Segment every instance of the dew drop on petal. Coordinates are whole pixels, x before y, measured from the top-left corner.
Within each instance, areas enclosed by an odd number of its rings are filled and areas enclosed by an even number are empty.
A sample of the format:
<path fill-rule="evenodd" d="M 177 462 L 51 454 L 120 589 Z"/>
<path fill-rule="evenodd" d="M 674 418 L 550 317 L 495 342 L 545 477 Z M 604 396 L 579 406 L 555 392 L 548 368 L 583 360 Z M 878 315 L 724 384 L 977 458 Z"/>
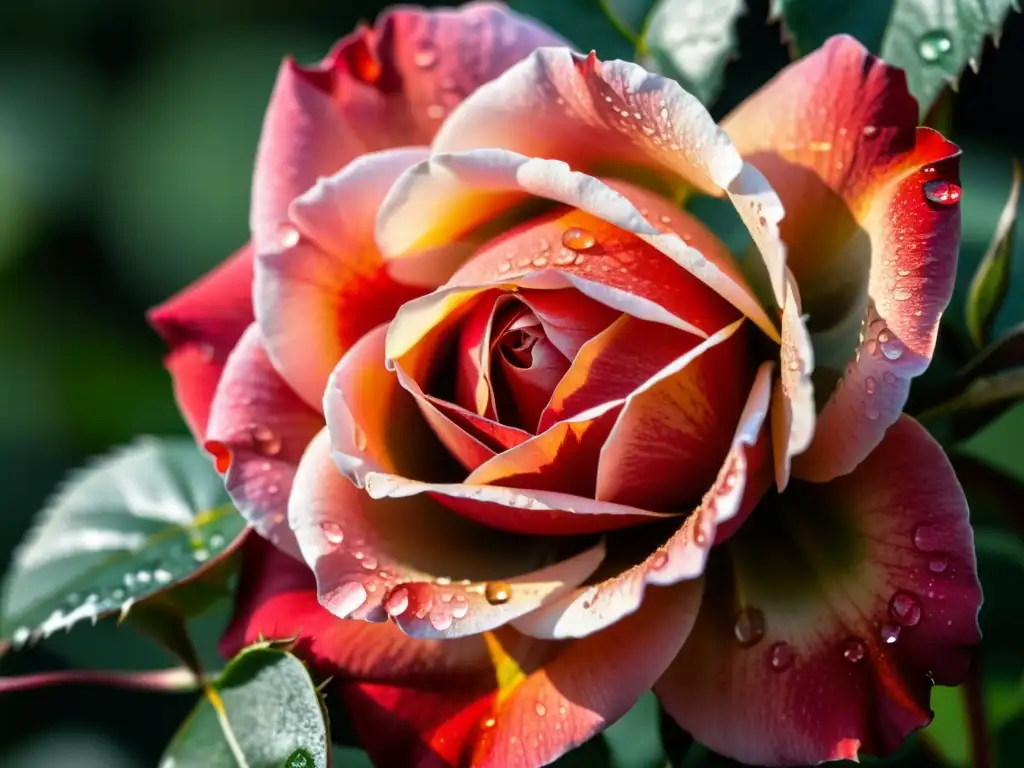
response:
<path fill-rule="evenodd" d="M 294 225 L 289 222 L 283 222 L 278 225 L 277 230 L 278 243 L 283 248 L 291 248 L 298 244 L 300 237 L 299 231 Z"/>
<path fill-rule="evenodd" d="M 765 619 L 762 611 L 754 607 L 748 606 L 739 613 L 734 625 L 734 634 L 741 647 L 750 647 L 758 643 L 763 637 L 765 633 Z"/>
<path fill-rule="evenodd" d="M 424 41 L 424 43 L 414 52 L 413 59 L 415 65 L 422 69 L 429 69 L 435 66 L 438 61 L 438 53 L 432 42 L 428 41 Z"/>
<path fill-rule="evenodd" d="M 328 542 L 334 545 L 339 545 L 343 543 L 344 539 L 344 535 L 340 526 L 336 523 L 327 521 L 320 524 L 321 530 Z"/>
<path fill-rule="evenodd" d="M 939 574 L 944 572 L 948 566 L 948 558 L 944 553 L 939 553 L 932 557 L 929 562 L 929 570 L 933 573 Z"/>
<path fill-rule="evenodd" d="M 897 621 L 904 626 L 915 626 L 920 622 L 921 616 L 921 606 L 917 598 L 906 592 L 898 592 L 893 597 L 890 603 L 890 612 Z"/>
<path fill-rule="evenodd" d="M 451 605 L 451 613 L 454 619 L 462 619 L 468 614 L 469 608 L 469 604 L 465 597 L 461 595 L 456 595 Z"/>
<path fill-rule="evenodd" d="M 653 554 L 649 562 L 650 568 L 655 571 L 660 570 L 666 566 L 668 562 L 668 554 L 663 550 L 659 550 Z"/>
<path fill-rule="evenodd" d="M 361 583 L 353 581 L 341 585 L 326 596 L 325 602 L 334 615 L 341 617 L 346 617 L 363 605 L 367 598 L 367 592 Z"/>
<path fill-rule="evenodd" d="M 390 592 L 383 604 L 385 611 L 392 617 L 401 615 L 408 608 L 409 602 L 409 597 L 408 590 L 403 587 L 398 587 Z"/>
<path fill-rule="evenodd" d="M 506 603 L 510 600 L 512 593 L 512 588 L 508 583 L 500 581 L 492 581 L 485 584 L 484 595 L 486 600 L 492 605 L 498 605 Z"/>
<path fill-rule="evenodd" d="M 869 376 L 864 379 L 864 386 L 865 392 L 869 395 L 874 395 L 876 391 L 877 387 L 876 381 L 873 377 Z"/>
<path fill-rule="evenodd" d="M 864 658 L 866 651 L 864 643 L 855 638 L 850 638 L 843 644 L 843 655 L 846 660 L 852 663 L 858 663 Z"/>
<path fill-rule="evenodd" d="M 453 622 L 453 615 L 448 611 L 435 611 L 430 614 L 429 619 L 430 623 L 436 631 L 442 632 L 450 628 Z"/>
<path fill-rule="evenodd" d="M 893 624 L 884 624 L 880 630 L 880 635 L 883 641 L 887 644 L 893 644 L 898 640 L 901 629 L 899 625 Z"/>
<path fill-rule="evenodd" d="M 931 202 L 941 205 L 950 206 L 958 203 L 961 197 L 961 187 L 954 183 L 942 180 L 936 179 L 925 183 L 923 188 L 926 199 Z"/>
<path fill-rule="evenodd" d="M 585 251 L 595 246 L 596 240 L 595 236 L 587 230 L 577 227 L 572 227 L 564 232 L 561 238 L 562 245 L 567 248 L 577 251 Z"/>
<path fill-rule="evenodd" d="M 273 456 L 279 453 L 282 447 L 282 441 L 270 428 L 264 425 L 257 425 L 252 428 L 251 436 L 255 449 L 264 456 Z"/>
<path fill-rule="evenodd" d="M 913 293 L 909 289 L 902 287 L 893 288 L 892 295 L 893 299 L 897 301 L 904 301 L 910 299 Z"/>
<path fill-rule="evenodd" d="M 375 570 L 378 565 L 378 561 L 376 557 L 370 556 L 366 556 L 362 561 L 362 567 L 367 570 Z"/>
<path fill-rule="evenodd" d="M 782 671 L 792 666 L 794 659 L 794 653 L 791 646 L 788 643 L 780 642 L 773 645 L 769 650 L 769 659 L 771 667 L 777 671 Z"/>
<path fill-rule="evenodd" d="M 535 711 L 538 716 L 542 717 L 546 715 L 547 711 L 546 706 L 541 702 L 537 702 L 535 706 Z"/>

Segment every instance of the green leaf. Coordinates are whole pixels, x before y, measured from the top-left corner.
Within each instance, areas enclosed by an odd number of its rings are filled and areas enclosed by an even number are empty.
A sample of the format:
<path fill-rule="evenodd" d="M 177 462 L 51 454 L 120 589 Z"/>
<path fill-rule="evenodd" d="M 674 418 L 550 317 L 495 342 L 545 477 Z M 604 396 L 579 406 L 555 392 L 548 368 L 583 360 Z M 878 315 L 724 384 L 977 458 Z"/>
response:
<path fill-rule="evenodd" d="M 659 0 L 651 14 L 644 29 L 643 48 L 646 54 L 643 63 L 677 80 L 684 88 L 697 97 L 706 105 L 711 103 L 721 90 L 724 70 L 737 45 L 735 22 L 745 9 L 744 0 Z"/>
<path fill-rule="evenodd" d="M 998 40 L 1002 26 L 1010 10 L 1016 8 L 1016 0 L 843 0 L 772 0 L 773 15 L 782 17 L 785 30 L 792 42 L 794 57 L 804 55 L 817 48 L 831 35 L 839 33 L 851 34 L 888 62 L 905 70 L 910 91 L 919 102 L 921 115 L 926 114 L 946 84 L 955 85 L 965 66 L 969 64 L 976 70 L 985 39 L 990 36 Z"/>
<path fill-rule="evenodd" d="M 594 50 L 602 60 L 617 59 L 634 60 L 636 56 L 635 39 L 631 38 L 627 29 L 613 21 L 598 0 L 509 0 L 509 5 L 512 9 L 537 19 L 562 35 L 583 52 Z"/>
<path fill-rule="evenodd" d="M 99 460 L 92 466 L 74 473 L 40 516 L 39 520 L 15 555 L 12 568 L 5 581 L 0 612 L 0 639 L 12 639 L 16 647 L 87 619 L 95 620 L 116 610 L 125 615 L 134 603 L 165 590 L 206 570 L 230 552 L 232 544 L 245 529 L 245 522 L 228 500 L 220 478 L 191 440 L 144 438 Z"/>
<path fill-rule="evenodd" d="M 1016 8 L 1016 0 L 895 0 L 880 50 L 881 58 L 906 71 L 909 90 L 918 100 L 922 116 L 926 113 L 945 85 L 956 84 L 965 66 L 969 64 L 976 70 L 985 39 L 990 36 L 998 40 L 1003 24 L 1011 9 Z"/>
<path fill-rule="evenodd" d="M 996 227 L 991 243 L 976 271 L 969 286 L 965 311 L 967 329 L 976 346 L 980 348 L 989 343 L 992 327 L 1008 292 L 1021 183 L 1021 167 L 1015 158 L 1013 164 L 1013 178 L 1009 195 Z"/>
<path fill-rule="evenodd" d="M 294 655 L 279 649 L 258 645 L 240 652 L 228 665 L 215 683 L 207 688 L 203 699 L 182 726 L 166 750 L 160 764 L 161 768 L 325 768 L 331 764 L 329 728 L 319 695 L 308 671 Z"/>

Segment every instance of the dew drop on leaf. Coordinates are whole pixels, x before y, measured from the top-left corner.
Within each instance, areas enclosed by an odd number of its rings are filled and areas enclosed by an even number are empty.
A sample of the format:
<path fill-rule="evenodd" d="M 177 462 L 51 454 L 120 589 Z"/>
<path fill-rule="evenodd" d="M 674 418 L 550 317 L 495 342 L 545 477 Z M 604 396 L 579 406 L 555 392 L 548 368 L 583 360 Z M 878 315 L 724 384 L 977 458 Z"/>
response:
<path fill-rule="evenodd" d="M 929 63 L 937 63 L 951 51 L 953 46 L 952 41 L 948 33 L 942 30 L 933 30 L 924 34 L 918 39 L 917 46 L 918 53 L 923 60 Z"/>

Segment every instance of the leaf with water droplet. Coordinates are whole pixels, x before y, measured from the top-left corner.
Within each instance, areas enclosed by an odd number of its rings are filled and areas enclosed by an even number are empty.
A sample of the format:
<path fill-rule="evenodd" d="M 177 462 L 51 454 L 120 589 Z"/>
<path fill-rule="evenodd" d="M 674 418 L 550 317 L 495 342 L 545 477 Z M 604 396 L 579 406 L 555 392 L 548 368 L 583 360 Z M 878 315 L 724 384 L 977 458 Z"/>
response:
<path fill-rule="evenodd" d="M 31 638 L 37 639 L 85 620 L 121 612 L 140 601 L 166 591 L 218 564 L 245 528 L 245 522 L 230 503 L 210 460 L 190 440 L 145 438 L 96 461 L 93 465 L 72 475 L 41 514 L 35 526 L 15 556 L 4 585 L 0 614 L 0 639 L 11 637 L 18 630 L 27 629 Z M 84 595 L 90 598 L 70 602 L 71 594 Z M 207 557 L 196 557 L 201 550 Z"/>
<path fill-rule="evenodd" d="M 967 329 L 977 348 L 981 348 L 990 342 L 992 328 L 1009 290 L 1014 241 L 1018 211 L 1022 171 L 1019 162 L 1014 158 L 1010 192 L 987 251 L 975 272 L 969 287 L 965 309 Z"/>
<path fill-rule="evenodd" d="M 659 0 L 646 22 L 641 43 L 641 63 L 680 82 L 683 87 L 707 105 L 713 102 L 721 89 L 725 68 L 736 49 L 738 40 L 735 31 L 735 22 L 745 10 L 744 0 Z"/>
<path fill-rule="evenodd" d="M 265 647 L 252 647 L 242 651 L 226 667 L 167 747 L 159 765 L 179 768 L 237 768 L 240 764 L 252 768 L 327 768 L 331 762 L 327 716 L 313 680 L 301 661 L 287 651 Z"/>

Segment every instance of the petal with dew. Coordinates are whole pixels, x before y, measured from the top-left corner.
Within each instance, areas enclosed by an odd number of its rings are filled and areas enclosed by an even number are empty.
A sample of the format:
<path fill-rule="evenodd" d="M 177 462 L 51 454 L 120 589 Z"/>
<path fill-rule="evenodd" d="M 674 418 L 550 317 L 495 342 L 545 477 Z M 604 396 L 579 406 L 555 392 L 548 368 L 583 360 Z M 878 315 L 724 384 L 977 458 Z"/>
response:
<path fill-rule="evenodd" d="M 278 230 L 293 200 L 312 187 L 318 177 L 332 175 L 361 154 L 406 145 L 429 145 L 444 115 L 478 87 L 494 78 L 539 46 L 564 44 L 563 39 L 538 24 L 495 3 L 470 3 L 459 9 L 396 8 L 383 14 L 372 28 L 363 27 L 340 41 L 321 63 L 305 68 L 289 58 L 282 64 L 264 121 L 254 175 L 251 226 L 257 251 L 276 250 Z"/>
<path fill-rule="evenodd" d="M 639 269 L 635 263 L 639 240 L 665 256 L 650 266 L 667 272 L 664 262 L 679 272 L 670 285 L 703 285 L 741 311 L 747 311 L 771 338 L 779 337 L 767 314 L 756 304 L 746 283 L 736 282 L 736 263 L 730 260 L 717 263 L 690 245 L 676 231 L 659 229 L 623 194 L 600 179 L 574 170 L 562 161 L 528 157 L 507 150 L 485 149 L 449 154 L 437 154 L 410 169 L 396 183 L 383 204 L 377 222 L 377 239 L 392 274 L 420 285 L 440 285 L 454 275 L 448 285 L 511 277 L 547 267 L 577 273 L 605 272 L 605 278 L 622 284 Z M 490 244 L 491 259 L 474 258 L 460 270 L 460 266 L 489 239 L 489 228 L 480 229 L 483 224 L 534 198 L 553 201 L 578 210 L 539 218 L 544 227 L 531 221 L 512 234 L 529 234 L 530 240 L 505 236 Z M 710 333 L 725 323 L 720 309 L 709 324 L 705 313 L 712 311 L 706 298 L 690 311 L 695 325 Z M 497 259 L 494 250 L 505 246 L 505 259 Z M 634 292 L 654 287 L 643 282 L 633 287 Z M 722 253 L 716 248 L 711 257 L 717 260 Z M 700 295 L 689 287 L 686 296 Z"/>
<path fill-rule="evenodd" d="M 745 517 L 764 489 L 764 483 L 749 482 L 770 463 L 768 435 L 764 427 L 769 405 L 773 363 L 767 362 L 760 367 L 733 437 L 732 446 L 713 484 L 700 504 L 677 530 L 671 533 L 664 544 L 647 549 L 639 562 L 629 558 L 633 553 L 617 552 L 612 539 L 606 562 L 598 574 L 611 573 L 597 583 L 579 588 L 514 622 L 512 626 L 529 635 L 544 638 L 583 637 L 616 623 L 637 610 L 645 601 L 647 585 L 668 585 L 700 579 L 712 544 L 720 538 L 720 532 L 733 521 Z"/>
<path fill-rule="evenodd" d="M 892 426 L 877 449 L 851 473 L 823 485 L 794 481 L 784 493 L 767 498 L 733 539 L 711 557 L 702 612 L 686 646 L 655 690 L 669 713 L 688 731 L 713 750 L 751 764 L 788 765 L 856 757 L 859 749 L 877 755 L 898 749 L 909 732 L 932 719 L 927 700 L 933 682 L 950 686 L 962 682 L 979 635 L 977 620 L 981 597 L 966 501 L 941 447 L 912 419 L 905 417 Z"/>
<path fill-rule="evenodd" d="M 217 458 L 217 469 L 225 475 L 226 488 L 236 507 L 259 534 L 292 556 L 301 559 L 296 541 L 287 523 L 287 506 L 297 465 L 309 441 L 323 428 L 323 416 L 303 402 L 278 375 L 265 351 L 258 327 L 254 322 L 246 331 L 228 359 L 213 402 L 204 446 Z"/>
<path fill-rule="evenodd" d="M 203 439 L 214 393 L 228 355 L 252 320 L 253 251 L 247 244 L 233 254 L 229 259 L 206 276 L 163 304 L 150 310 L 147 316 L 150 323 L 171 349 L 164 362 L 172 377 L 176 397 L 184 418 L 198 441 Z"/>
<path fill-rule="evenodd" d="M 331 177 L 323 179 L 290 205 L 284 240 L 277 249 L 261 252 L 256 261 L 254 296 L 255 312 L 270 356 L 282 376 L 308 404 L 319 409 L 327 379 L 342 353 L 368 330 L 390 319 L 401 305 L 418 294 L 416 290 L 395 283 L 387 276 L 373 240 L 373 220 L 379 205 L 394 179 L 425 155 L 424 149 L 403 148 L 362 156 Z"/>
<path fill-rule="evenodd" d="M 316 575 L 320 603 L 338 617 L 380 622 L 392 620 L 407 634 L 419 638 L 458 638 L 494 629 L 552 599 L 583 582 L 603 560 L 604 548 L 600 543 L 547 566 L 540 565 L 555 553 L 551 540 L 509 534 L 479 525 L 449 511 L 426 496 L 398 499 L 376 499 L 363 492 L 342 475 L 332 460 L 331 436 L 325 429 L 312 441 L 299 466 L 289 506 L 289 520 L 303 556 Z M 507 587 L 506 600 L 488 600 L 488 584 L 497 582 Z"/>

